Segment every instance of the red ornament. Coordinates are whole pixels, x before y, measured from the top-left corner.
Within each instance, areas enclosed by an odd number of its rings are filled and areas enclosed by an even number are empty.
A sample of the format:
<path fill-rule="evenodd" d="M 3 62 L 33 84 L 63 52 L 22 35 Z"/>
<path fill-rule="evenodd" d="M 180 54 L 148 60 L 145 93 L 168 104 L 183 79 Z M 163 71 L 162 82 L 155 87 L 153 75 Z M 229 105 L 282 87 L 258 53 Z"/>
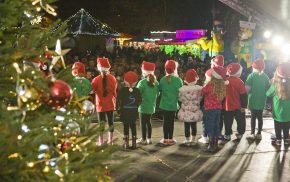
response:
<path fill-rule="evenodd" d="M 45 100 L 46 104 L 51 107 L 56 109 L 59 108 L 63 107 L 67 105 L 71 99 L 72 94 L 72 90 L 69 85 L 65 82 L 61 80 L 55 80 L 57 81 L 53 82 L 50 88 L 51 88 L 51 90 L 49 94 L 48 99 Z"/>
<path fill-rule="evenodd" d="M 50 52 L 46 51 L 44 53 L 45 58 L 50 59 L 52 59 L 52 56 Z"/>
<path fill-rule="evenodd" d="M 68 141 L 65 141 L 62 145 L 60 150 L 63 152 L 69 148 L 70 148 L 72 143 Z"/>

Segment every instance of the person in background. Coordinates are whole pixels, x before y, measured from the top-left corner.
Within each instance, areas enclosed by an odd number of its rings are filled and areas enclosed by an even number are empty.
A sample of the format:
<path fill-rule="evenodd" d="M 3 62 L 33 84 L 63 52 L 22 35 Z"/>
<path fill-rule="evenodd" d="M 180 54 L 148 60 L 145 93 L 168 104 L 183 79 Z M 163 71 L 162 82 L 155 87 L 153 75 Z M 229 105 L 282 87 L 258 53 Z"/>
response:
<path fill-rule="evenodd" d="M 266 93 L 267 97 L 273 97 L 273 107 L 272 114 L 274 121 L 274 126 L 276 137 L 276 141 L 272 144 L 279 146 L 281 145 L 282 138 L 281 134 L 283 130 L 283 137 L 284 145 L 289 145 L 290 141 L 289 137 L 290 117 L 289 110 L 290 112 L 290 63 L 288 62 L 283 62 L 278 65 L 278 66 L 275 72 L 272 84 Z"/>
<path fill-rule="evenodd" d="M 143 61 L 142 66 L 142 71 L 143 79 L 140 80 L 137 86 L 137 87 L 140 91 L 142 101 L 138 109 L 138 111 L 140 114 L 140 121 L 142 137 L 138 140 L 138 143 L 143 144 L 151 144 L 152 142 L 151 138 L 152 132 L 151 118 L 153 113 L 155 112 L 157 96 L 159 91 L 158 88 L 159 83 L 158 82 L 154 74 L 155 66 L 155 64 L 150 62 Z M 147 133 L 147 138 L 146 136 Z"/>
<path fill-rule="evenodd" d="M 111 67 L 108 59 L 106 58 L 98 58 L 97 61 L 97 65 L 98 69 L 101 73 L 100 75 L 96 77 L 92 80 L 91 85 L 92 90 L 95 94 L 95 102 L 96 110 L 98 113 L 99 120 L 100 124 L 103 124 L 107 119 L 107 121 L 109 125 L 108 142 L 109 144 L 113 144 L 113 134 L 114 130 L 113 121 L 113 113 L 116 108 L 116 98 L 117 94 L 116 93 L 117 83 L 115 77 L 110 74 L 109 71 Z M 99 138 L 98 145 L 102 145 L 104 141 L 103 140 L 103 133 L 101 132 L 99 136 Z"/>
<path fill-rule="evenodd" d="M 91 89 L 91 85 L 89 80 L 87 79 L 86 78 L 86 73 L 85 66 L 83 63 L 79 62 L 75 62 L 72 67 L 72 74 L 74 77 L 73 82 L 71 86 L 76 92 L 79 97 L 86 97 L 88 96 Z"/>
<path fill-rule="evenodd" d="M 201 91 L 204 96 L 204 122 L 206 134 L 208 135 L 209 139 L 209 144 L 205 150 L 207 152 L 213 152 L 217 151 L 218 147 L 218 137 L 220 133 L 219 124 L 220 120 L 220 116 L 222 108 L 222 103 L 226 95 L 226 87 L 225 83 L 226 77 L 226 69 L 220 66 L 216 67 L 212 67 L 212 77 L 210 81 L 203 87 Z"/>
<path fill-rule="evenodd" d="M 185 139 L 184 143 L 186 146 L 195 145 L 196 143 L 196 134 L 197 132 L 196 123 L 202 120 L 203 114 L 201 110 L 200 109 L 200 103 L 202 99 L 201 91 L 202 87 L 196 84 L 199 78 L 198 74 L 197 73 L 194 69 L 188 69 L 185 76 L 185 81 L 186 85 L 182 86 L 179 90 L 179 100 L 182 104 L 180 109 L 178 113 L 178 117 L 179 121 L 184 122 L 184 127 Z M 192 132 L 190 133 L 190 128 Z"/>
<path fill-rule="evenodd" d="M 269 78 L 263 71 L 265 68 L 265 64 L 263 60 L 257 60 L 252 63 L 253 72 L 247 77 L 246 84 L 246 88 L 248 95 L 248 109 L 250 109 L 251 113 L 251 134 L 247 136 L 247 139 L 252 140 L 256 140 L 254 139 L 260 140 L 262 139 L 261 130 L 262 132 L 263 122 L 263 109 L 265 108 L 266 98 L 266 93 L 269 87 Z M 256 135 L 255 136 L 256 118 L 258 121 L 258 130 Z"/>
<path fill-rule="evenodd" d="M 178 103 L 178 99 L 179 89 L 183 84 L 181 79 L 176 75 L 177 71 L 177 63 L 173 60 L 167 60 L 165 64 L 165 68 L 166 76 L 162 77 L 160 81 L 159 88 L 161 95 L 160 107 L 163 111 L 163 128 L 164 138 L 159 142 L 164 145 L 174 145 L 176 142 L 173 138 L 175 114 L 179 107 Z"/>
<path fill-rule="evenodd" d="M 240 78 L 243 69 L 241 65 L 237 63 L 232 63 L 227 66 L 227 73 L 229 76 L 227 79 L 229 83 L 227 84 L 226 89 L 226 97 L 224 102 L 225 114 L 225 134 L 224 139 L 228 141 L 231 140 L 232 128 L 233 120 L 235 119 L 237 123 L 237 129 L 238 133 L 236 135 L 237 139 L 240 140 L 245 132 L 246 122 L 245 114 L 245 110 L 247 106 L 247 96 L 246 89 L 244 83 Z"/>
<path fill-rule="evenodd" d="M 124 74 L 124 86 L 118 93 L 118 98 L 117 96 L 120 106 L 120 120 L 122 121 L 124 129 L 124 142 L 123 147 L 126 151 L 129 147 L 129 128 L 131 129 L 132 139 L 132 149 L 136 149 L 136 135 L 137 137 L 136 128 L 136 121 L 138 117 L 138 107 L 141 103 L 141 99 L 139 90 L 135 87 L 138 81 L 138 76 L 135 72 L 131 71 L 130 71 Z"/>

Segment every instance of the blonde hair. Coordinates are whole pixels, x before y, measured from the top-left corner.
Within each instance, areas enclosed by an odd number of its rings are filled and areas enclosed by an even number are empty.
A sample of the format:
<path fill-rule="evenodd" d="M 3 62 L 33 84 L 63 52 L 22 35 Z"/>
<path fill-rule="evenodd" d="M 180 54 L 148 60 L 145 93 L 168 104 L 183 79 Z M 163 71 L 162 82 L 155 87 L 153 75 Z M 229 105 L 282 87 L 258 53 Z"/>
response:
<path fill-rule="evenodd" d="M 217 96 L 220 101 L 221 101 L 225 98 L 226 94 L 226 86 L 223 79 L 216 79 L 214 76 L 213 78 L 212 76 L 211 81 L 213 84 L 213 90 L 214 92 Z"/>
<path fill-rule="evenodd" d="M 274 76 L 274 80 L 275 92 L 278 98 L 284 100 L 286 100 L 290 98 L 290 79 L 288 78 L 286 78 L 283 82 L 283 78 L 279 77 L 277 74 L 277 72 L 275 72 Z"/>

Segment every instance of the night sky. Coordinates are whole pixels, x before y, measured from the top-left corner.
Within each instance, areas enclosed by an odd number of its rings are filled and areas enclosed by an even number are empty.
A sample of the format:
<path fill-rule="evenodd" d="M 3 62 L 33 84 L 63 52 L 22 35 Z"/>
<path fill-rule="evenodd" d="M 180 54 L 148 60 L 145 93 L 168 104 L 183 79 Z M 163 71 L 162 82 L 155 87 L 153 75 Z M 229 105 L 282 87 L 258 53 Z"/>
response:
<path fill-rule="evenodd" d="M 211 12 L 213 0 L 59 0 L 56 4 L 58 7 L 57 11 L 60 19 L 64 20 L 76 13 L 79 9 L 83 8 L 93 16 L 119 32 L 130 33 L 136 35 L 145 35 L 149 33 L 149 31 L 156 30 L 165 30 L 174 31 L 177 29 L 187 29 L 210 28 L 212 20 L 212 14 Z"/>

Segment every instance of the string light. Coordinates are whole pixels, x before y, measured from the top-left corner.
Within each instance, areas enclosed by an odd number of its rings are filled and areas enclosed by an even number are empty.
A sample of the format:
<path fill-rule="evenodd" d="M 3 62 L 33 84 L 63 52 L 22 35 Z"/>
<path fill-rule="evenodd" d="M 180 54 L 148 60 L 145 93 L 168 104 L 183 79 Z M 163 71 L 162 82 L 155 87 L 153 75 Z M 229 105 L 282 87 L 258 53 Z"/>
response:
<path fill-rule="evenodd" d="M 27 166 L 31 168 L 34 167 L 34 163 L 33 162 L 29 162 L 28 161 Z"/>
<path fill-rule="evenodd" d="M 50 170 L 51 169 L 47 166 L 45 166 L 43 170 L 44 173 L 48 173 Z"/>
<path fill-rule="evenodd" d="M 22 135 L 18 135 L 17 138 L 19 140 L 21 140 L 23 138 Z"/>
<path fill-rule="evenodd" d="M 59 176 L 61 178 L 63 178 L 64 177 L 63 172 L 62 174 L 60 170 L 59 172 L 58 168 L 56 171 L 55 169 L 55 174 Z"/>

